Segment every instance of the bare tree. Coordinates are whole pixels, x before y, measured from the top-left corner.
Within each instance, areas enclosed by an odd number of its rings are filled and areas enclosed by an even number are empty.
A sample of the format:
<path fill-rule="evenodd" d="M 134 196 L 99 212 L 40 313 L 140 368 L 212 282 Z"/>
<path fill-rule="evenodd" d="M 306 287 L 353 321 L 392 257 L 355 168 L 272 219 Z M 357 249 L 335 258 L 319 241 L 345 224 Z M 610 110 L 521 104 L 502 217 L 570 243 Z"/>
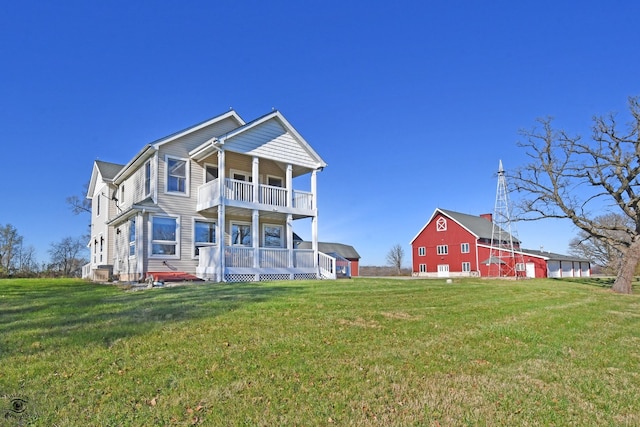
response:
<path fill-rule="evenodd" d="M 71 276 L 76 274 L 83 265 L 87 262 L 82 255 L 85 248 L 86 250 L 83 238 L 78 238 L 66 237 L 56 243 L 52 243 L 49 250 L 51 265 L 52 269 L 64 276 Z"/>
<path fill-rule="evenodd" d="M 404 257 L 404 250 L 400 244 L 395 244 L 389 251 L 386 256 L 387 264 L 395 268 L 396 268 L 398 274 L 400 274 Z"/>
<path fill-rule="evenodd" d="M 616 274 L 620 268 L 623 252 L 619 246 L 613 246 L 609 243 L 611 240 L 616 241 L 625 241 L 629 238 L 627 234 L 619 231 L 609 233 L 611 238 L 608 242 L 588 234 L 584 230 L 580 230 L 577 236 L 569 242 L 569 251 L 573 254 L 590 260 L 596 264 L 602 267 L 604 273 L 609 274 Z M 605 224 L 610 228 L 631 227 L 633 226 L 628 217 L 615 213 L 610 213 L 593 218 L 600 224 Z"/>
<path fill-rule="evenodd" d="M 531 161 L 516 171 L 509 180 L 516 191 L 524 192 L 524 198 L 518 206 L 518 219 L 535 220 L 546 218 L 567 218 L 585 234 L 620 250 L 622 258 L 613 287 L 614 292 L 632 294 L 632 282 L 635 269 L 640 259 L 640 158 L 640 106 L 638 97 L 629 97 L 628 104 L 632 119 L 624 126 L 619 125 L 615 114 L 594 117 L 591 141 L 583 141 L 581 137 L 570 135 L 563 130 L 553 129 L 550 118 L 537 120 L 541 127 L 521 132 L 527 141 L 518 144 L 525 149 Z M 629 223 L 604 223 L 598 220 L 597 212 L 613 211 L 629 219 Z"/>
<path fill-rule="evenodd" d="M 22 244 L 23 237 L 19 235 L 16 228 L 10 224 L 4 226 L 0 226 L 0 276 L 12 274 L 16 270 L 16 266 Z"/>
<path fill-rule="evenodd" d="M 83 187 L 83 191 L 78 195 L 74 195 L 66 197 L 66 202 L 69 206 L 73 213 L 77 215 L 83 213 L 87 213 L 91 214 L 91 202 L 86 196 L 89 186 L 89 182 L 86 182 Z"/>

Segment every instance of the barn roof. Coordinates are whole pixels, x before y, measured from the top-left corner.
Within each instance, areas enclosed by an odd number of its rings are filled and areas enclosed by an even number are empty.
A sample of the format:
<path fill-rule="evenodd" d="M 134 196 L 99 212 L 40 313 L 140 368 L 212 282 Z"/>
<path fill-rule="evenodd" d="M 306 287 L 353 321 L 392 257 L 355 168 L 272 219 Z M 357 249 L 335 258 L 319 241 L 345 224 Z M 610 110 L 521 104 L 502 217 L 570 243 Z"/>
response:
<path fill-rule="evenodd" d="M 349 245 L 338 243 L 318 242 L 318 250 L 326 254 L 332 253 L 336 253 L 343 257 L 347 259 L 359 259 L 361 258 L 357 251 L 353 247 Z M 301 241 L 296 245 L 300 249 L 311 249 L 312 245 L 312 242 L 305 241 Z"/>
<path fill-rule="evenodd" d="M 590 262 L 590 260 L 576 256 L 566 255 L 544 251 L 528 249 L 522 249 L 521 252 L 525 254 L 533 256 L 542 258 L 546 260 L 563 261 L 571 261 Z"/>

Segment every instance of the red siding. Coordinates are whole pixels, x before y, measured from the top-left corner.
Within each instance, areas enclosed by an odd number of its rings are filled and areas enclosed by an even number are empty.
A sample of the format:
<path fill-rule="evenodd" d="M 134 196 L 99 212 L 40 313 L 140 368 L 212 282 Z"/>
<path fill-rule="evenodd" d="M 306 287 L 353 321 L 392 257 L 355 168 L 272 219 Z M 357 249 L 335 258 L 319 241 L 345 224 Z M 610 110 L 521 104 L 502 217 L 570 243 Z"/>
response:
<path fill-rule="evenodd" d="M 438 265 L 445 264 L 449 265 L 449 272 L 462 272 L 462 262 L 469 262 L 471 266 L 471 271 L 478 271 L 476 255 L 476 239 L 471 233 L 454 221 L 438 212 L 430 222 L 412 242 L 412 268 L 414 273 L 419 273 L 419 264 L 426 264 L 426 272 L 431 273 L 437 273 L 438 269 Z M 441 217 L 445 219 L 447 223 L 446 231 L 437 231 L 437 222 Z M 448 254 L 444 255 L 437 255 L 437 245 L 447 245 L 448 249 Z M 461 244 L 469 243 L 469 253 L 461 253 Z M 426 256 L 418 256 L 418 247 L 426 247 Z"/>

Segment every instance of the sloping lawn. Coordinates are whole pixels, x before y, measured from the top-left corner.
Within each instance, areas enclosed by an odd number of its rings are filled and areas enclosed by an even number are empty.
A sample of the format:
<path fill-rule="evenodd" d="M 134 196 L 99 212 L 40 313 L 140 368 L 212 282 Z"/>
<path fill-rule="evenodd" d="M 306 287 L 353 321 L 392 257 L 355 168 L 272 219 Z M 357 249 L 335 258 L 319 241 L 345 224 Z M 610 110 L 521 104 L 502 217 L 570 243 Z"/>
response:
<path fill-rule="evenodd" d="M 640 425 L 640 296 L 615 295 L 596 281 L 525 280 L 521 281 L 456 280 L 451 285 L 439 280 L 360 279 L 337 281 L 307 281 L 240 284 L 208 284 L 130 292 L 118 287 L 65 280 L 0 280 L 0 420 L 11 425 L 29 424 L 45 426 L 218 425 L 485 425 L 489 426 L 542 425 Z"/>

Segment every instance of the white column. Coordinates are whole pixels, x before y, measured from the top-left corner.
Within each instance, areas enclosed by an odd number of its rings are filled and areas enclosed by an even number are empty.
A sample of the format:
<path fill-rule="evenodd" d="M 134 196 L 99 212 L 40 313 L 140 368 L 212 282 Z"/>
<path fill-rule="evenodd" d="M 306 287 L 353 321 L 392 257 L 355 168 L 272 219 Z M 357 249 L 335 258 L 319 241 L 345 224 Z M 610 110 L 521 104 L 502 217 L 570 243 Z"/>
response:
<path fill-rule="evenodd" d="M 314 209 L 314 215 L 312 218 L 312 248 L 314 252 L 314 267 L 318 268 L 318 225 L 317 221 L 318 217 L 317 204 L 317 170 L 312 171 L 311 180 L 312 206 L 313 211 Z"/>
<path fill-rule="evenodd" d="M 259 274 L 257 270 L 260 266 L 259 233 L 259 212 L 256 208 L 252 212 L 252 243 L 254 256 L 253 259 L 253 268 L 256 269 L 256 280 L 259 280 Z"/>
<path fill-rule="evenodd" d="M 286 184 L 287 198 L 287 207 L 292 207 L 293 205 L 293 196 L 292 169 L 292 165 L 288 163 L 286 171 L 286 181 L 285 186 Z"/>
<path fill-rule="evenodd" d="M 259 194 L 259 158 L 254 156 L 252 164 L 252 172 L 253 194 L 253 203 L 260 203 Z"/>
<path fill-rule="evenodd" d="M 286 241 L 288 253 L 288 267 L 293 269 L 294 265 L 294 260 L 293 251 L 294 247 L 293 240 L 293 224 L 292 226 L 293 219 L 293 215 L 288 213 L 286 220 Z"/>
<path fill-rule="evenodd" d="M 226 217 L 225 206 L 226 202 L 225 191 L 225 181 L 226 177 L 225 168 L 225 152 L 222 150 L 218 152 L 218 179 L 220 199 L 220 203 L 218 207 L 218 222 L 216 228 L 216 241 L 219 248 L 218 255 L 219 257 L 217 261 L 216 272 L 218 281 L 222 282 L 224 281 L 225 263 L 225 251 Z"/>

